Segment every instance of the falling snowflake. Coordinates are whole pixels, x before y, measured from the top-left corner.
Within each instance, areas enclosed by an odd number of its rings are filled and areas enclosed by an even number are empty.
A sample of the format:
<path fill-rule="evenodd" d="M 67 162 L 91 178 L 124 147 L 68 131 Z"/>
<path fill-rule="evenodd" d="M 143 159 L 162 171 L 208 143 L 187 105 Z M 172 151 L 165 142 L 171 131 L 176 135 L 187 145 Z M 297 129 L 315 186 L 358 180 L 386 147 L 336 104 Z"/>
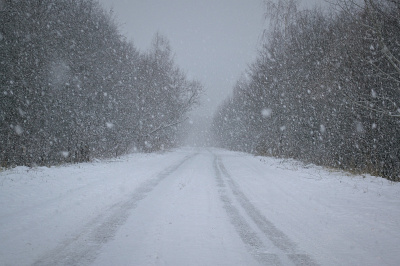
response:
<path fill-rule="evenodd" d="M 19 135 L 22 135 L 23 131 L 24 132 L 23 128 L 19 125 L 16 125 L 14 128 L 15 132 Z"/>
<path fill-rule="evenodd" d="M 320 126 L 320 131 L 322 134 L 326 132 L 326 128 L 322 123 Z"/>
<path fill-rule="evenodd" d="M 364 133 L 365 131 L 363 126 L 361 122 L 360 121 L 356 121 L 356 131 L 359 133 Z"/>
<path fill-rule="evenodd" d="M 270 117 L 272 113 L 272 109 L 268 108 L 264 108 L 261 112 L 262 116 L 265 117 Z"/>
<path fill-rule="evenodd" d="M 24 116 L 25 114 L 25 112 L 20 108 L 18 108 L 18 111 L 21 116 Z"/>

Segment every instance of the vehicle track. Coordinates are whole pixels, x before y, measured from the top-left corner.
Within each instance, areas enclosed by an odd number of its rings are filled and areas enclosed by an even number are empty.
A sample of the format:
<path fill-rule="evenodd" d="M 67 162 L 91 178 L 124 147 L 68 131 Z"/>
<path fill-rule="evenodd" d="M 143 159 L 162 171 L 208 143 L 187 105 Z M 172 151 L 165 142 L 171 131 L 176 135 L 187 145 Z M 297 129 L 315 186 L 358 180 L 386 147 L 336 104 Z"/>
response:
<path fill-rule="evenodd" d="M 219 188 L 220 198 L 229 217 L 233 225 L 244 243 L 247 245 L 248 249 L 259 262 L 264 265 L 286 265 L 289 263 L 296 265 L 318 265 L 309 255 L 299 252 L 295 243 L 264 216 L 261 213 L 250 201 L 239 188 L 230 175 L 221 160 L 220 156 L 214 155 L 214 167 L 216 174 L 217 184 Z M 276 253 L 266 252 L 266 250 L 271 250 L 271 243 L 279 250 Z M 237 202 L 240 208 L 235 207 L 235 202 Z"/>
<path fill-rule="evenodd" d="M 144 198 L 163 180 L 169 176 L 190 159 L 197 155 L 197 153 L 186 156 L 177 163 L 158 173 L 155 177 L 139 186 L 128 198 L 113 205 L 106 211 L 96 217 L 83 227 L 83 229 L 73 237 L 67 239 L 57 247 L 38 259 L 33 265 L 86 265 L 90 263 L 96 258 L 98 251 L 102 245 L 111 240 L 120 226 L 124 224 L 128 218 L 131 212 L 137 205 Z"/>

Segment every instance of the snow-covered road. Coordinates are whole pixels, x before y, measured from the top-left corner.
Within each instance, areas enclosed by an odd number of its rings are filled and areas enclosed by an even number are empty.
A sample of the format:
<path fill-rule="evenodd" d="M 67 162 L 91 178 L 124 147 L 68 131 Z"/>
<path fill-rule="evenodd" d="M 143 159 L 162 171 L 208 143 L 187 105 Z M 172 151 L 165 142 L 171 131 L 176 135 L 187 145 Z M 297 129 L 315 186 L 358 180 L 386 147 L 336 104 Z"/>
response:
<path fill-rule="evenodd" d="M 116 160 L 48 168 L 43 167 L 32 169 L 22 167 L 0 172 L 0 265 L 362 265 L 398 265 L 400 261 L 400 185 L 380 178 L 353 176 L 291 161 L 260 157 L 212 148 L 206 149 L 183 148 L 172 152 L 151 155 L 135 154 Z"/>

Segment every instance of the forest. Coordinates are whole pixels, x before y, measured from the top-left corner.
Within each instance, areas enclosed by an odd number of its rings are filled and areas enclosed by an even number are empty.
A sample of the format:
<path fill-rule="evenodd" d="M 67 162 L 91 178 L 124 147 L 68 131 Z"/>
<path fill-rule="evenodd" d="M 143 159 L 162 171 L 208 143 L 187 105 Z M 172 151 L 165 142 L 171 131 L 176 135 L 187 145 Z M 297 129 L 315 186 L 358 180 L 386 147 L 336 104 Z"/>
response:
<path fill-rule="evenodd" d="M 5 1 L 0 8 L 0 162 L 3 167 L 19 165 L 52 165 L 67 162 L 78 162 L 87 161 L 91 158 L 116 156 L 133 151 L 151 152 L 176 146 L 179 133 L 177 125 L 185 119 L 187 113 L 197 104 L 203 86 L 197 81 L 188 79 L 183 71 L 175 63 L 168 39 L 160 34 L 155 35 L 151 48 L 145 52 L 138 51 L 119 31 L 112 12 L 106 12 L 96 0 L 42 0 L 40 1 Z"/>
<path fill-rule="evenodd" d="M 270 23 L 263 35 L 263 44 L 256 61 L 252 63 L 235 85 L 233 95 L 220 106 L 213 119 L 212 131 L 215 139 L 220 147 L 262 155 L 297 159 L 305 162 L 357 172 L 364 172 L 386 177 L 391 180 L 399 181 L 400 175 L 400 2 L 396 0 L 366 0 L 362 1 L 344 0 L 335 1 L 329 10 L 317 8 L 309 10 L 300 10 L 295 0 L 281 0 L 279 1 L 265 1 L 268 11 L 266 15 Z"/>
<path fill-rule="evenodd" d="M 92 158 L 117 156 L 134 151 L 147 152 L 163 150 L 180 145 L 183 127 L 179 126 L 199 101 L 203 88 L 199 81 L 190 79 L 175 63 L 172 49 L 167 38 L 157 32 L 148 51 L 140 51 L 120 33 L 112 12 L 106 12 L 96 0 L 53 0 L 19 1 L 6 0 L 0 6 L 0 162 L 3 167 L 22 165 L 32 166 L 88 161 Z M 298 159 L 304 162 L 357 172 L 365 172 L 399 182 L 400 171 L 400 2 L 393 0 L 336 0 L 327 8 L 301 9 L 297 0 L 264 0 L 268 25 L 262 34 L 262 41 L 257 58 L 244 72 L 233 89 L 233 94 L 223 102 L 214 115 L 211 127 L 212 138 L 218 147 L 261 155 Z"/>

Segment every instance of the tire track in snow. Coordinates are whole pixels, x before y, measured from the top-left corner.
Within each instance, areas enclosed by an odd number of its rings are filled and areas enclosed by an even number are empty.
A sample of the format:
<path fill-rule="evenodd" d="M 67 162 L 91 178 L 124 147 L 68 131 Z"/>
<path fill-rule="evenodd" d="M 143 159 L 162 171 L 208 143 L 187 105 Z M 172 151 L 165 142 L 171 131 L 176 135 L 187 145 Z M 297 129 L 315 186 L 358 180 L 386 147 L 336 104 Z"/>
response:
<path fill-rule="evenodd" d="M 73 237 L 68 239 L 36 261 L 33 265 L 86 265 L 93 261 L 96 257 L 97 253 L 101 246 L 113 238 L 119 227 L 124 224 L 130 215 L 132 209 L 134 209 L 140 201 L 146 197 L 160 182 L 169 176 L 187 161 L 197 155 L 197 153 L 186 156 L 179 162 L 163 170 L 152 179 L 139 186 L 130 196 L 127 200 L 115 204 L 108 208 L 109 209 L 96 217 L 90 222 L 84 226 L 80 233 Z"/>
<path fill-rule="evenodd" d="M 261 232 L 296 265 L 318 265 L 309 255 L 300 253 L 297 250 L 296 244 L 291 240 L 271 222 L 264 217 L 261 213 L 250 201 L 235 183 L 222 162 L 220 157 L 215 156 L 214 163 L 214 167 L 217 173 L 217 178 L 218 186 L 223 187 L 225 182 L 221 175 L 223 175 L 236 200 L 237 200 L 245 212 L 251 219 Z M 256 258 L 262 255 L 261 245 L 259 245 L 254 254 Z M 277 263 L 266 262 L 269 265 L 279 265 L 279 256 L 273 253 L 277 258 Z M 223 198 L 228 196 L 222 194 L 221 199 L 224 201 Z M 245 240 L 244 243 L 249 244 Z M 239 212 L 236 214 L 240 216 Z M 226 207 L 227 204 L 223 203 Z M 230 203 L 233 208 L 235 207 Z M 233 224 L 237 229 L 238 227 Z"/>
<path fill-rule="evenodd" d="M 257 234 L 251 227 L 240 213 L 238 209 L 234 206 L 232 200 L 228 196 L 225 190 L 225 183 L 222 177 L 219 167 L 218 157 L 215 157 L 213 165 L 216 173 L 217 186 L 219 187 L 219 192 L 221 201 L 223 202 L 223 206 L 227 213 L 235 229 L 238 233 L 243 242 L 247 247 L 250 252 L 255 258 L 257 261 L 264 265 L 282 265 L 279 256 L 276 254 L 269 253 L 265 253 L 266 247 L 261 239 Z"/>

